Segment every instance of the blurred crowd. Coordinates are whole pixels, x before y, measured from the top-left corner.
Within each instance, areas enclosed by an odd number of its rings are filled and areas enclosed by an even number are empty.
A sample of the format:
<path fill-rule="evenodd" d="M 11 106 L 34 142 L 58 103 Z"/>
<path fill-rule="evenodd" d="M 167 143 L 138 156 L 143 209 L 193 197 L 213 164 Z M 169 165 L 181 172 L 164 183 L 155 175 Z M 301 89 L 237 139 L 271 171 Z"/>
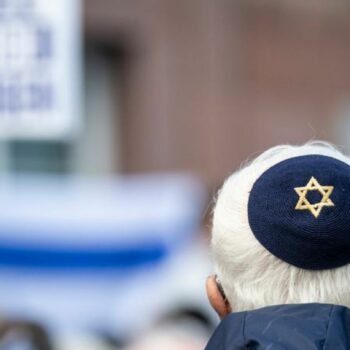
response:
<path fill-rule="evenodd" d="M 350 83 L 349 4 L 343 0 L 329 2 L 275 1 L 134 0 L 130 1 L 84 0 L 0 0 L 0 349 L 15 350 L 127 349 L 131 350 L 164 349 L 202 350 L 218 320 L 209 308 L 204 289 L 206 276 L 212 272 L 209 249 L 212 199 L 221 183 L 242 161 L 275 144 L 303 142 L 313 138 L 327 139 L 346 148 L 350 145 L 347 128 L 350 124 Z"/>

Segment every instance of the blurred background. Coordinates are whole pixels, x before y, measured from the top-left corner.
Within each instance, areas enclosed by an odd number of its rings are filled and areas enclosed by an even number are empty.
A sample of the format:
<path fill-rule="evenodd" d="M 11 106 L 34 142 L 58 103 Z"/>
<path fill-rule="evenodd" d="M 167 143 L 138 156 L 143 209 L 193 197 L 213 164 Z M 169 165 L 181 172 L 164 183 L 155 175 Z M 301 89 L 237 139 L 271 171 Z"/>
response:
<path fill-rule="evenodd" d="M 212 272 L 209 249 L 211 208 L 215 194 L 225 178 L 246 159 L 254 157 L 267 148 L 280 143 L 301 143 L 315 138 L 333 142 L 345 151 L 349 149 L 350 111 L 350 6 L 347 1 L 253 0 L 0 0 L 0 349 L 108 349 L 146 350 L 151 349 L 203 349 L 218 320 L 208 306 L 204 288 L 206 276 Z"/>

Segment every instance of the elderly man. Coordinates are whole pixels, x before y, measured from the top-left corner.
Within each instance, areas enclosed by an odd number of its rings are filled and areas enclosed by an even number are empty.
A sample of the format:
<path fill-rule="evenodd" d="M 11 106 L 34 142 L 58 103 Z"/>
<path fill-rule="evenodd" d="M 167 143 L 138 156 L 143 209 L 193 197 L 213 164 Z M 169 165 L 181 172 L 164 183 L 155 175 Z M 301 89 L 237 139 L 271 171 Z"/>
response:
<path fill-rule="evenodd" d="M 264 349 L 275 350 L 337 350 L 350 349 L 350 291 L 350 159 L 329 144 L 322 142 L 314 142 L 299 146 L 282 145 L 270 149 L 229 177 L 219 193 L 214 211 L 212 235 L 212 250 L 217 275 L 209 277 L 207 283 L 207 292 L 210 303 L 223 320 L 208 343 L 206 350 Z"/>

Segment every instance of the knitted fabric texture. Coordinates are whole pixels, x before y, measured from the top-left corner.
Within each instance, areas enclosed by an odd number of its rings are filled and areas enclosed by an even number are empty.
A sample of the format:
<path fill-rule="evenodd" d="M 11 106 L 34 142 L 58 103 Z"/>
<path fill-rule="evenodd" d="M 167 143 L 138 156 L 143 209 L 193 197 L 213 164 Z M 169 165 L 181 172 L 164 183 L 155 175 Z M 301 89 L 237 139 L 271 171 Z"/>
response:
<path fill-rule="evenodd" d="M 271 253 L 282 260 L 297 267 L 310 270 L 321 270 L 335 268 L 350 263 L 350 166 L 343 162 L 331 157 L 319 155 L 307 155 L 288 159 L 276 164 L 263 173 L 255 182 L 250 193 L 248 204 L 248 218 L 251 229 L 258 241 Z"/>

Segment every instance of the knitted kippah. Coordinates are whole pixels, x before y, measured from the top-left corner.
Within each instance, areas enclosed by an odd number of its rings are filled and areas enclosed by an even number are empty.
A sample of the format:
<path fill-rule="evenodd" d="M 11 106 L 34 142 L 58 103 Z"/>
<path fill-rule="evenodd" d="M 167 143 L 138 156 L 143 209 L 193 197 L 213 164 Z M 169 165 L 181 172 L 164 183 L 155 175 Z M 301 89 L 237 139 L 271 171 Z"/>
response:
<path fill-rule="evenodd" d="M 248 218 L 251 229 L 257 240 L 271 253 L 282 260 L 297 267 L 310 270 L 320 270 L 340 267 L 350 262 L 350 165 L 331 157 L 319 155 L 307 155 L 287 159 L 276 164 L 267 170 L 256 180 L 249 195 L 248 208 Z"/>

